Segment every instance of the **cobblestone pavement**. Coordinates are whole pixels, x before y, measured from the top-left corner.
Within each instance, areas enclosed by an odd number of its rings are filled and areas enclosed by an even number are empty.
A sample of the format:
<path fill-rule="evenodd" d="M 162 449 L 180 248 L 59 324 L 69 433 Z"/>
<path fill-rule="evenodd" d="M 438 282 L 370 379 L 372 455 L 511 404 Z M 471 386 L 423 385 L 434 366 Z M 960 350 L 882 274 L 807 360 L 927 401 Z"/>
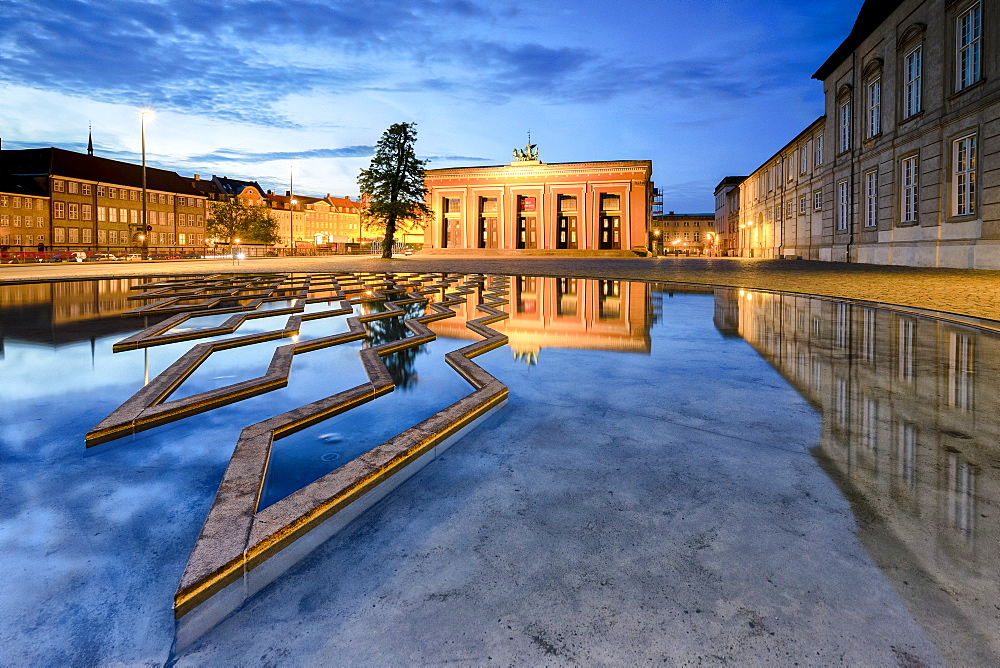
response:
<path fill-rule="evenodd" d="M 235 265 L 229 260 L 157 261 L 112 264 L 0 265 L 0 283 L 59 279 L 273 271 L 304 272 L 343 271 L 436 271 L 610 278 L 665 281 L 785 291 L 864 300 L 1000 320 L 1000 271 L 924 268 L 819 262 L 723 258 L 479 258 L 418 255 L 388 260 L 370 257 L 347 256 L 253 259 Z"/>

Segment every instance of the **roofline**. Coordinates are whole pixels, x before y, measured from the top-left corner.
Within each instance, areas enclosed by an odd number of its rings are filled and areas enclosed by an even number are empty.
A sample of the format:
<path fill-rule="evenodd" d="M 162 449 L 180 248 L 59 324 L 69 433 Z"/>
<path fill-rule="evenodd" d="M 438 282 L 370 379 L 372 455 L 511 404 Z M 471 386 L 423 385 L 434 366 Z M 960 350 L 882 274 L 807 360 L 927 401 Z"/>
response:
<path fill-rule="evenodd" d="M 851 31 L 847 37 L 815 72 L 811 78 L 823 81 L 866 39 L 901 5 L 903 0 L 865 0 L 859 12 Z"/>
<path fill-rule="evenodd" d="M 568 165 L 641 165 L 652 170 L 652 160 L 614 160 L 612 161 L 580 161 L 553 163 L 526 164 L 522 165 L 517 162 L 495 165 L 465 166 L 433 169 L 425 170 L 425 174 L 444 172 L 455 170 L 476 170 L 510 168 L 545 167 L 555 168 Z"/>

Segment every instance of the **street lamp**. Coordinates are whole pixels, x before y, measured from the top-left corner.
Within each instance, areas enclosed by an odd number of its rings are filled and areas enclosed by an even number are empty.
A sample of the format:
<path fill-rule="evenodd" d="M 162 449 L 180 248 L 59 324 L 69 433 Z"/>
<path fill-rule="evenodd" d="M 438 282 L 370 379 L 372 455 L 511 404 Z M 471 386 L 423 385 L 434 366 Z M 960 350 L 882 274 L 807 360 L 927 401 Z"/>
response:
<path fill-rule="evenodd" d="M 289 209 L 290 221 L 289 250 L 290 252 L 294 242 L 294 222 L 293 205 L 294 201 L 293 196 L 293 174 L 294 164 L 289 167 Z"/>
<path fill-rule="evenodd" d="M 140 112 L 141 130 L 142 179 L 142 218 L 141 216 L 142 229 L 147 231 L 150 226 L 148 219 L 147 204 L 147 179 L 146 160 L 145 137 L 145 121 L 147 115 L 152 115 L 152 110 L 143 110 Z M 139 236 L 142 243 L 142 255 L 144 260 L 148 258 L 148 241 L 146 235 L 143 234 Z"/>

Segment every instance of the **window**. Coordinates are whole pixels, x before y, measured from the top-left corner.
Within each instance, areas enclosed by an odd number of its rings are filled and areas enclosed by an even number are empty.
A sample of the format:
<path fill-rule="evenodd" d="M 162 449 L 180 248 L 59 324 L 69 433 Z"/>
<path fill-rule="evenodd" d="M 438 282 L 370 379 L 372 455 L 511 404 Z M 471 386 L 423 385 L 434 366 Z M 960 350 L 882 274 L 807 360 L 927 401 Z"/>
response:
<path fill-rule="evenodd" d="M 108 207 L 108 218 L 109 222 L 118 223 L 117 214 L 117 208 L 113 207 Z"/>
<path fill-rule="evenodd" d="M 808 170 L 808 147 L 809 146 L 805 145 L 800 148 L 799 152 L 800 158 L 799 162 L 800 162 L 799 168 L 801 174 L 806 174 Z"/>
<path fill-rule="evenodd" d="M 844 101 L 840 104 L 838 113 L 839 125 L 839 141 L 838 150 L 842 152 L 850 150 L 851 146 L 851 103 L 849 99 Z"/>
<path fill-rule="evenodd" d="M 22 217 L 18 215 L 14 215 L 16 216 L 13 216 L 13 226 L 16 227 L 21 227 L 22 221 Z"/>
<path fill-rule="evenodd" d="M 79 204 L 72 202 L 68 204 L 68 218 L 71 220 L 79 220 Z"/>
<path fill-rule="evenodd" d="M 40 211 L 44 210 L 44 202 L 42 199 L 38 199 L 37 201 L 36 199 L 36 210 Z"/>
<path fill-rule="evenodd" d="M 977 4 L 958 17 L 957 34 L 957 89 L 961 90 L 979 81 L 981 77 L 981 6 Z"/>
<path fill-rule="evenodd" d="M 696 231 L 693 235 L 693 241 L 696 242 L 700 242 L 701 238 L 700 237 L 700 233 Z"/>
<path fill-rule="evenodd" d="M 66 210 L 64 202 L 53 202 L 53 217 L 59 219 L 64 219 L 66 216 Z"/>
<path fill-rule="evenodd" d="M 918 209 L 917 203 L 918 189 L 918 156 L 914 155 L 901 160 L 901 198 L 901 223 L 917 223 Z"/>
<path fill-rule="evenodd" d="M 99 197 L 106 197 L 107 195 L 107 187 L 105 186 L 100 186 L 100 184 L 97 188 L 97 193 Z"/>
<path fill-rule="evenodd" d="M 954 208 L 954 215 L 960 216 L 974 214 L 976 210 L 976 163 L 977 139 L 975 135 L 962 138 L 954 142 L 953 158 L 954 172 L 952 181 Z"/>
<path fill-rule="evenodd" d="M 24 217 L 24 226 L 27 227 L 32 227 L 33 225 L 33 219 L 31 216 L 28 216 Z M 38 225 L 41 227 L 41 223 Z"/>
<path fill-rule="evenodd" d="M 837 230 L 846 230 L 848 226 L 850 210 L 849 189 L 849 184 L 847 180 L 843 180 L 837 183 Z"/>
<path fill-rule="evenodd" d="M 108 187 L 108 197 L 113 199 L 117 197 L 117 192 L 115 187 Z"/>
<path fill-rule="evenodd" d="M 877 222 L 877 170 L 872 170 L 864 173 L 865 211 L 865 216 L 864 223 L 866 227 L 875 227 Z"/>
<path fill-rule="evenodd" d="M 15 195 L 12 199 L 12 208 L 17 208 L 17 209 L 21 208 L 21 197 Z"/>
<path fill-rule="evenodd" d="M 822 208 L 823 199 L 822 196 L 822 191 L 816 191 L 813 196 L 814 202 L 814 210 L 819 212 Z"/>
<path fill-rule="evenodd" d="M 815 141 L 815 148 L 814 152 L 815 158 L 815 165 L 819 166 L 823 164 L 823 156 L 824 140 L 823 136 L 818 136 Z"/>
<path fill-rule="evenodd" d="M 88 196 L 92 194 L 92 184 L 81 184 L 81 194 L 84 195 L 88 195 Z"/>
<path fill-rule="evenodd" d="M 99 244 L 103 244 L 107 243 L 107 231 L 103 229 L 99 229 L 97 237 Z"/>
<path fill-rule="evenodd" d="M 166 195 L 164 194 L 159 194 L 159 204 L 166 204 Z"/>
<path fill-rule="evenodd" d="M 880 107 L 881 87 L 881 83 L 880 79 L 875 79 L 868 84 L 866 88 L 867 119 L 868 123 L 867 130 L 867 137 L 871 138 L 881 133 L 881 111 Z"/>
<path fill-rule="evenodd" d="M 187 243 L 186 240 L 186 234 L 184 233 L 179 233 L 178 236 L 180 245 L 184 245 Z"/>
<path fill-rule="evenodd" d="M 903 92 L 903 119 L 908 118 L 921 111 L 922 47 L 918 46 L 904 57 L 903 78 L 904 83 Z"/>
<path fill-rule="evenodd" d="M 0 197 L 0 207 L 8 207 L 9 205 L 9 197 L 5 195 L 1 196 Z"/>
<path fill-rule="evenodd" d="M 118 244 L 118 234 L 116 230 L 108 230 L 109 240 L 109 244 Z M 122 241 L 124 244 L 124 239 Z"/>
<path fill-rule="evenodd" d="M 53 192 L 65 192 L 65 182 L 61 180 L 54 180 L 52 186 Z"/>
<path fill-rule="evenodd" d="M 97 222 L 103 222 L 107 221 L 107 207 L 101 206 L 97 206 Z"/>
<path fill-rule="evenodd" d="M 68 229 L 68 243 L 79 243 L 79 228 L 72 227 Z"/>
<path fill-rule="evenodd" d="M 79 194 L 79 182 L 68 181 L 68 192 L 71 194 Z"/>
<path fill-rule="evenodd" d="M 92 205 L 88 204 L 82 204 L 81 207 L 81 216 L 82 220 L 88 221 L 92 220 Z"/>
<path fill-rule="evenodd" d="M 139 216 L 140 218 L 140 211 L 132 208 L 129 212 L 129 220 L 130 224 L 138 226 L 140 223 Z"/>
<path fill-rule="evenodd" d="M 91 228 L 82 228 L 82 242 L 88 244 L 92 242 L 92 232 Z"/>
<path fill-rule="evenodd" d="M 805 214 L 807 211 L 808 202 L 807 204 L 807 196 L 801 196 L 799 199 L 799 214 Z"/>
<path fill-rule="evenodd" d="M 139 191 L 135 190 L 131 190 L 130 193 L 130 200 L 135 201 L 139 201 Z"/>

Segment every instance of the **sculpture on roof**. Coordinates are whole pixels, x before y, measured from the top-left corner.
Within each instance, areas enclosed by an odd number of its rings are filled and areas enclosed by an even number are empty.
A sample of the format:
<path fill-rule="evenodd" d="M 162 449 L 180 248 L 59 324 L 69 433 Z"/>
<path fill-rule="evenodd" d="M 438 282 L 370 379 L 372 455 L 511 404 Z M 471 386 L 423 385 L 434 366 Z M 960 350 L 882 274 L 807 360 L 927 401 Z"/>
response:
<path fill-rule="evenodd" d="M 530 130 L 528 133 L 528 143 L 526 144 L 524 149 L 513 149 L 513 156 L 516 161 L 535 161 L 539 160 L 538 154 L 537 145 L 531 143 Z"/>

